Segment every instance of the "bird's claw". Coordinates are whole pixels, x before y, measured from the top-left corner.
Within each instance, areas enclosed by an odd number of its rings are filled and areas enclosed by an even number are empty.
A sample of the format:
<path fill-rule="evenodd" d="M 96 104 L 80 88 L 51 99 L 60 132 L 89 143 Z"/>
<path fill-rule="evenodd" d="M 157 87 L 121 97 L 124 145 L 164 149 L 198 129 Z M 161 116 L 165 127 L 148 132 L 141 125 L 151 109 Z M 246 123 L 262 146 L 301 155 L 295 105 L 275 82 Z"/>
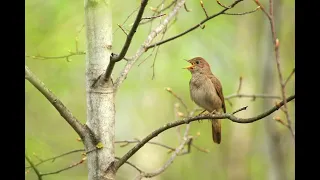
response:
<path fill-rule="evenodd" d="M 212 114 L 216 114 L 217 112 L 218 111 L 214 110 L 210 113 Z"/>

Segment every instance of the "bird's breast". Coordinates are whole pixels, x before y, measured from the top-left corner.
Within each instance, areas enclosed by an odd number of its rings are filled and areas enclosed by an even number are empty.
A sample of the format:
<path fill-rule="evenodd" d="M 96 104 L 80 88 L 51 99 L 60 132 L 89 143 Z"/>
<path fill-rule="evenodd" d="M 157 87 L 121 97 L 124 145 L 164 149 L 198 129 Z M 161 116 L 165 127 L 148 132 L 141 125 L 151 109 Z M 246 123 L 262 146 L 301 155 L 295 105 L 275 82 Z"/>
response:
<path fill-rule="evenodd" d="M 214 85 L 209 78 L 201 77 L 193 77 L 190 81 L 190 91 L 191 99 L 199 106 L 205 109 L 210 112 L 214 110 L 218 110 L 222 107 L 222 103 L 220 98 L 217 93 L 215 88 Z"/>

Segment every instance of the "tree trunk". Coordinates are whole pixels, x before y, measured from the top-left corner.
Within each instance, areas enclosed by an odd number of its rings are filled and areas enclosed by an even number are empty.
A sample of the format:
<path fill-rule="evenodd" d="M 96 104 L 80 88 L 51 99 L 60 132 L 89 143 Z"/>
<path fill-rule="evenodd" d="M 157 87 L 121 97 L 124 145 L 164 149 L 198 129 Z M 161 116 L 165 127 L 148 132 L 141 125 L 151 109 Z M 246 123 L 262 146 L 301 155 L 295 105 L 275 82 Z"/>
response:
<path fill-rule="evenodd" d="M 88 180 L 96 180 L 115 179 L 115 171 L 111 168 L 114 161 L 114 148 L 115 124 L 115 111 L 113 85 L 112 80 L 102 86 L 95 88 L 91 88 L 92 85 L 99 76 L 104 73 L 110 60 L 112 41 L 112 17 L 110 0 L 85 0 L 84 8 L 85 8 L 86 43 L 86 81 L 87 103 L 87 119 L 86 126 L 91 130 L 91 135 L 85 138 L 84 142 L 86 150 L 91 152 L 87 154 L 88 172 Z M 103 148 L 94 151 L 90 151 L 96 148 L 96 146 L 99 142 L 103 144 Z"/>

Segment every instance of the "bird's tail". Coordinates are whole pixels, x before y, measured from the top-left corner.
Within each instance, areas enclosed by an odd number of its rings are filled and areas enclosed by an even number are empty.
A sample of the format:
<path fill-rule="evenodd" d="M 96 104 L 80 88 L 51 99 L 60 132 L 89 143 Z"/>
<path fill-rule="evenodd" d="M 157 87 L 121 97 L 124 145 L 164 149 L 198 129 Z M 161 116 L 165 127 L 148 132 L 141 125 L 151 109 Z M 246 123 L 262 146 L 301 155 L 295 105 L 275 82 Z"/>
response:
<path fill-rule="evenodd" d="M 219 119 L 215 119 L 213 120 L 212 121 L 212 137 L 214 142 L 218 144 L 222 143 L 221 142 L 221 120 Z"/>

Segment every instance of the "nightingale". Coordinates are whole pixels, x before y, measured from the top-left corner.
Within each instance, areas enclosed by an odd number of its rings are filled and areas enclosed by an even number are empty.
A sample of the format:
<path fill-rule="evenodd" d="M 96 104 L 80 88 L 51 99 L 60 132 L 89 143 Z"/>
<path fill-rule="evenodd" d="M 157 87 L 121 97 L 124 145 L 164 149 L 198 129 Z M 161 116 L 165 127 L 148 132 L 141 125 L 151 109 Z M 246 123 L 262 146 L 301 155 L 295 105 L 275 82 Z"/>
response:
<path fill-rule="evenodd" d="M 189 70 L 192 76 L 189 82 L 190 90 L 190 94 L 192 101 L 202 108 L 203 108 L 210 113 L 219 113 L 223 112 L 226 113 L 226 109 L 223 95 L 222 86 L 219 80 L 211 71 L 210 66 L 206 61 L 206 60 L 201 57 L 196 57 L 192 59 L 186 61 L 192 64 L 184 68 Z M 221 141 L 221 120 L 219 119 L 212 120 L 212 137 L 214 142 L 220 145 Z"/>

